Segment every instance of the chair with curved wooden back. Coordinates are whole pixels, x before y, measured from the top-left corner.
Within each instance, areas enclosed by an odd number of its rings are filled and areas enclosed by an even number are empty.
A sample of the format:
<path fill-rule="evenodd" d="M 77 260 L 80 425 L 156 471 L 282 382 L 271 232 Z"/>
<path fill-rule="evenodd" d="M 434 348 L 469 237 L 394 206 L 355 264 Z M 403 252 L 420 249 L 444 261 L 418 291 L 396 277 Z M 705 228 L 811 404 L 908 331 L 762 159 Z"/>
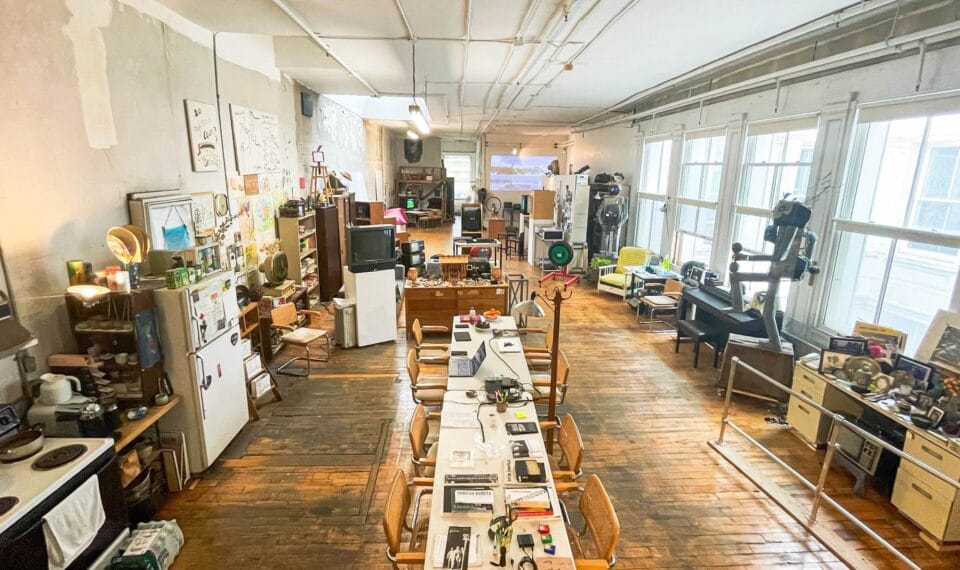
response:
<path fill-rule="evenodd" d="M 418 404 L 413 413 L 408 434 L 413 455 L 411 459 L 416 476 L 433 477 L 436 461 L 436 454 L 438 446 L 436 444 L 430 445 L 428 439 L 430 434 L 429 421 L 430 416 L 422 404 Z"/>
<path fill-rule="evenodd" d="M 406 361 L 406 366 L 410 381 L 411 393 L 413 401 L 418 404 L 424 404 L 430 406 L 438 406 L 442 404 L 444 394 L 446 390 L 447 378 L 438 376 L 427 376 L 421 375 L 420 369 L 420 365 L 415 348 L 409 349 Z"/>
<path fill-rule="evenodd" d="M 449 328 L 440 326 L 422 326 L 419 319 L 415 319 L 411 325 L 411 332 L 414 339 L 417 356 L 422 362 L 429 363 L 446 363 L 449 359 L 449 344 L 424 343 L 424 333 L 434 332 L 439 333 L 449 333 Z"/>
<path fill-rule="evenodd" d="M 544 340 L 545 346 L 524 346 L 524 353 L 527 359 L 527 363 L 529 368 L 537 370 L 541 370 L 544 368 L 549 368 L 550 362 L 550 356 L 553 345 L 553 338 L 554 334 L 552 321 L 544 332 Z"/>
<path fill-rule="evenodd" d="M 567 390 L 570 370 L 569 362 L 563 350 L 558 350 L 557 379 L 557 404 L 563 404 Z M 535 389 L 534 394 L 534 403 L 540 405 L 546 405 L 549 401 L 551 382 L 551 378 L 549 372 L 545 373 L 539 373 L 531 374 L 531 378 Z M 549 358 L 547 361 L 549 368 Z"/>
<path fill-rule="evenodd" d="M 575 556 L 579 559 L 588 557 L 592 560 L 605 562 L 608 568 L 616 563 L 616 551 L 621 531 L 620 523 L 609 497 L 597 475 L 593 474 L 585 482 L 579 502 L 579 510 L 585 522 L 582 530 L 572 534 L 573 527 L 568 523 L 568 533 Z"/>
<path fill-rule="evenodd" d="M 549 459 L 554 480 L 558 482 L 558 492 L 564 492 L 577 489 L 575 480 L 583 474 L 581 467 L 584 453 L 584 447 L 579 429 L 571 414 L 566 413 L 560 422 L 544 421 L 538 422 L 542 431 L 556 434 L 556 440 L 562 456 L 558 459 L 551 455 Z M 563 485 L 559 485 L 562 480 Z"/>
<path fill-rule="evenodd" d="M 413 525 L 407 524 L 407 518 L 412 502 L 410 490 L 405 475 L 402 470 L 398 470 L 391 483 L 386 502 L 382 523 L 387 543 L 386 556 L 395 570 L 399 570 L 400 566 L 414 564 L 423 565 L 425 561 L 425 544 L 427 520 L 417 522 L 417 513 L 415 512 Z M 401 551 L 401 544 L 404 530 L 411 531 L 411 538 L 407 551 Z"/>

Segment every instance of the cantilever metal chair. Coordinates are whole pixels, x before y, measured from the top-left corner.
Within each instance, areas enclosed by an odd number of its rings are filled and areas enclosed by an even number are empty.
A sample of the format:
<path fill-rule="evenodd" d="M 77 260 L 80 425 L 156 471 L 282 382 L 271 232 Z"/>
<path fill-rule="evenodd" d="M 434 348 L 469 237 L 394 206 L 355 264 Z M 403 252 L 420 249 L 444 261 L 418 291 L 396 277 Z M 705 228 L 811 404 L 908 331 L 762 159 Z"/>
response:
<path fill-rule="evenodd" d="M 316 311 L 304 310 L 298 311 L 293 303 L 288 303 L 271 310 L 272 328 L 280 331 L 284 331 L 280 339 L 284 346 L 288 345 L 303 348 L 304 354 L 292 358 L 277 368 L 277 373 L 302 377 L 309 376 L 312 372 L 312 362 L 325 362 L 329 360 L 331 349 L 330 338 L 325 330 L 310 328 L 313 323 L 313 319 L 321 317 L 323 313 Z M 317 347 L 324 350 L 325 354 L 323 358 L 311 356 L 311 344 L 320 340 L 325 342 Z M 286 367 L 298 361 L 306 361 L 306 371 L 283 371 Z"/>

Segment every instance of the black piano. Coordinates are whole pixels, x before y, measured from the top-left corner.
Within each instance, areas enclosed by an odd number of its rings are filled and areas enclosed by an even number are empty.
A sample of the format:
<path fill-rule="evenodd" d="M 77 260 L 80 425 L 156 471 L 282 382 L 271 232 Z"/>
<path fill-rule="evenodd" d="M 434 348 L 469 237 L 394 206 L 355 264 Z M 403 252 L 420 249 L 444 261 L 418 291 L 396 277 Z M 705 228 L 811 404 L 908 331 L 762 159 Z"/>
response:
<path fill-rule="evenodd" d="M 678 307 L 677 319 L 688 319 L 691 307 L 696 307 L 694 320 L 703 324 L 705 329 L 718 331 L 721 350 L 725 347 L 730 334 L 737 334 L 754 337 L 763 338 L 767 336 L 760 312 L 753 309 L 743 313 L 736 313 L 731 310 L 732 305 L 729 291 L 708 285 L 701 285 L 700 287 L 684 288 Z M 776 318 L 778 329 L 782 330 L 783 322 L 783 312 L 778 310 Z"/>

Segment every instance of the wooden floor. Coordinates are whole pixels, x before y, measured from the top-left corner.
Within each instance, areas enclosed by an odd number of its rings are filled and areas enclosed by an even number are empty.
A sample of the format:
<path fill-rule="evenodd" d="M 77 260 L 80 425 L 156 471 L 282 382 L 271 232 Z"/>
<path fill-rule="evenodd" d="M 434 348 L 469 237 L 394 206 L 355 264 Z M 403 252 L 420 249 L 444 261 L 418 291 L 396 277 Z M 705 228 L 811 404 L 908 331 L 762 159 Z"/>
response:
<path fill-rule="evenodd" d="M 628 306 L 612 295 L 599 295 L 590 285 L 579 285 L 562 314 L 561 345 L 571 360 L 570 391 L 562 411 L 572 413 L 580 426 L 586 448 L 584 472 L 599 474 L 612 498 L 623 528 L 617 568 L 794 567 L 842 567 L 827 550 L 706 444 L 717 436 L 722 401 L 713 385 L 716 374 L 708 348 L 697 371 L 692 369 L 689 345 L 674 355 L 671 335 L 642 332 Z M 398 467 L 411 475 L 407 427 L 412 407 L 403 360 L 407 346 L 402 329 L 395 344 L 336 351 L 311 379 L 280 378 L 286 400 L 263 407 L 263 420 L 249 425 L 193 489 L 172 497 L 158 518 L 177 519 L 188 539 L 175 568 L 390 568 L 385 562 L 381 518 L 387 484 Z M 960 568 L 960 554 L 937 554 L 919 539 L 916 528 L 873 492 L 864 501 L 851 496 L 852 478 L 836 471 L 828 480 L 828 490 L 925 568 Z M 743 397 L 736 399 L 736 422 L 748 426 L 752 435 L 786 456 L 794 467 L 811 477 L 818 471 L 820 458 L 785 427 L 763 421 L 776 413 L 766 405 Z M 820 518 L 881 567 L 899 567 L 878 545 L 827 509 Z M 429 253 L 448 251 L 451 227 L 420 232 Z M 807 502 L 807 492 L 781 470 L 764 466 L 763 471 L 788 487 L 793 495 Z M 505 269 L 533 274 L 528 265 L 513 260 Z M 729 443 L 758 459 L 732 434 Z"/>

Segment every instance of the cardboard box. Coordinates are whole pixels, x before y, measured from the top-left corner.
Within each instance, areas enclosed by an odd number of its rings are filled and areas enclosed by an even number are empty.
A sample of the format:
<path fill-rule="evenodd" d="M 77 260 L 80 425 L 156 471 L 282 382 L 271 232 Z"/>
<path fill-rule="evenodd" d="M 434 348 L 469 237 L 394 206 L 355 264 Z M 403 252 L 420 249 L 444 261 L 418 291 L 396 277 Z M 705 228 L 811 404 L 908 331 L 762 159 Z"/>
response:
<path fill-rule="evenodd" d="M 244 364 L 245 376 L 247 380 L 251 380 L 264 371 L 262 361 L 259 354 L 254 354 L 244 358 Z"/>
<path fill-rule="evenodd" d="M 271 387 L 269 374 L 262 372 L 257 376 L 249 381 L 248 386 L 249 392 L 252 398 L 258 398 L 268 391 Z"/>

